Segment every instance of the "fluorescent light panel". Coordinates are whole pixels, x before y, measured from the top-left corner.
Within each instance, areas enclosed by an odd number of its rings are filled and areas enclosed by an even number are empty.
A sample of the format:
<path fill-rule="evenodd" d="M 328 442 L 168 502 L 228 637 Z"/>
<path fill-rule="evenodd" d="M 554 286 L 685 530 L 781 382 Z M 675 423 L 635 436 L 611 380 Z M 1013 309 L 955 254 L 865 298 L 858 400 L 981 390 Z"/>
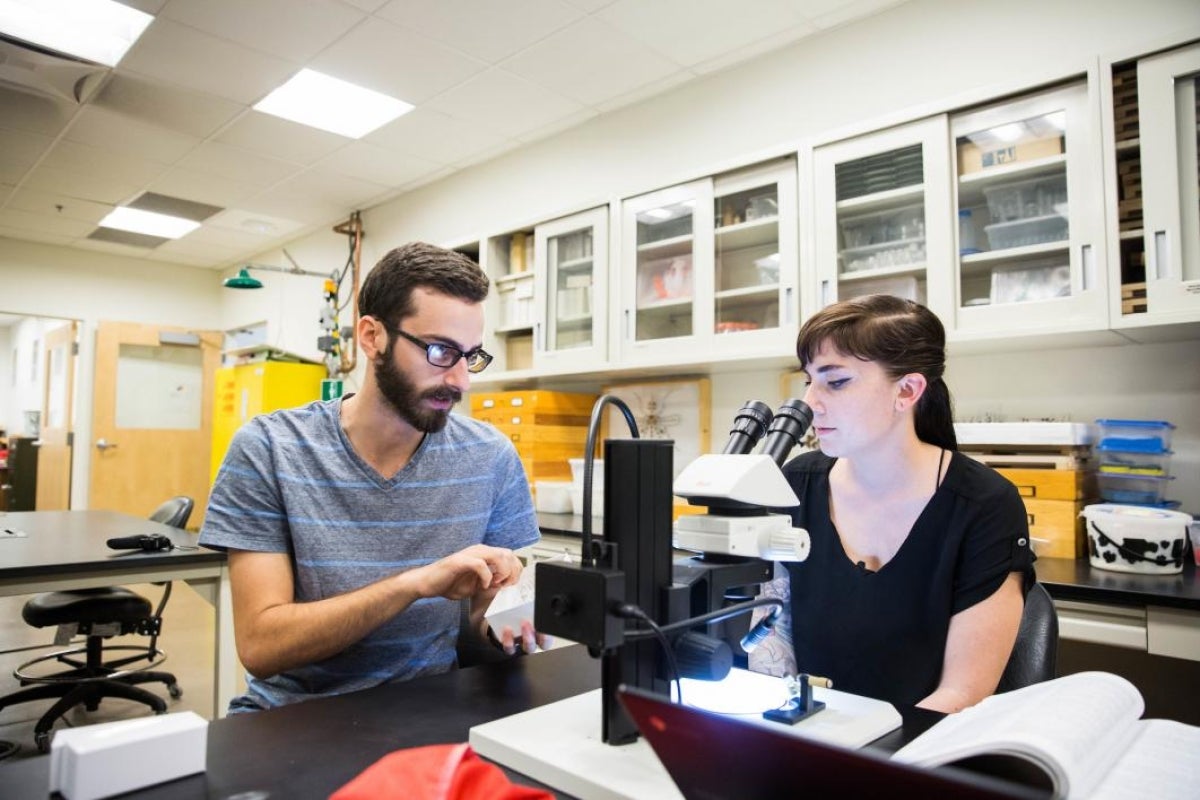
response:
<path fill-rule="evenodd" d="M 200 223 L 178 217 L 125 207 L 117 207 L 99 222 L 99 226 L 173 239 L 181 237 L 200 227 Z"/>
<path fill-rule="evenodd" d="M 117 64 L 154 18 L 150 15 L 111 0 L 0 0 L 0 30 L 12 37 L 57 51 L 112 67 Z"/>
<path fill-rule="evenodd" d="M 308 69 L 303 69 L 287 82 L 273 91 L 252 108 L 256 110 L 306 125 L 357 139 L 413 109 L 412 105 L 372 90 Z"/>

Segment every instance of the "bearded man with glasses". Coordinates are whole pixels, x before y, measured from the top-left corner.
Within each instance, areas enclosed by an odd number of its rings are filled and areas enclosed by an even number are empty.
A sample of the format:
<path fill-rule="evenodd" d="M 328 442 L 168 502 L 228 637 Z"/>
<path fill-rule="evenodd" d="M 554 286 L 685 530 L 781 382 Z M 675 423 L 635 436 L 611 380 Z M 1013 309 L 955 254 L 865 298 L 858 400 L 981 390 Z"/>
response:
<path fill-rule="evenodd" d="M 247 671 L 247 692 L 231 702 L 230 713 L 276 707 L 315 696 L 330 695 L 446 671 L 456 666 L 460 621 L 467 637 L 481 637 L 486 629 L 483 613 L 498 590 L 519 580 L 522 564 L 512 551 L 534 544 L 540 537 L 526 477 L 514 446 L 492 426 L 450 412 L 469 387 L 470 375 L 484 370 L 493 358 L 481 348 L 488 280 L 478 265 L 462 254 L 416 242 L 388 252 L 366 277 L 359 295 L 358 344 L 368 363 L 358 393 L 254 418 L 237 432 L 215 483 L 199 542 L 228 552 L 238 655 Z M 496 643 L 508 653 L 544 645 L 527 620 L 518 634 L 506 627 Z"/>

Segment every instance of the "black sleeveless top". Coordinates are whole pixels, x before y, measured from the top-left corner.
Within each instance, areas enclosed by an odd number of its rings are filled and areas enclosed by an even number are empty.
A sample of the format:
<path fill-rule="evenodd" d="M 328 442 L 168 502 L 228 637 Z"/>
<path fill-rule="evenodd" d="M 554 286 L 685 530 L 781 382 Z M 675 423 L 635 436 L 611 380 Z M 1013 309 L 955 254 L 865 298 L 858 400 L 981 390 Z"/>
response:
<path fill-rule="evenodd" d="M 806 562 L 786 564 L 790 574 L 792 636 L 798 670 L 831 678 L 835 689 L 885 700 L 899 706 L 912 706 L 933 692 L 939 685 L 950 617 L 994 594 L 1010 572 L 1022 572 L 1026 591 L 1035 583 L 1026 512 L 1015 486 L 993 470 L 960 453 L 953 453 L 944 479 L 893 558 L 875 573 L 852 562 L 846 554 L 831 520 L 829 505 L 829 472 L 836 460 L 814 450 L 795 458 L 784 467 L 784 473 L 802 503 L 790 512 L 796 525 L 809 531 L 812 547 Z"/>

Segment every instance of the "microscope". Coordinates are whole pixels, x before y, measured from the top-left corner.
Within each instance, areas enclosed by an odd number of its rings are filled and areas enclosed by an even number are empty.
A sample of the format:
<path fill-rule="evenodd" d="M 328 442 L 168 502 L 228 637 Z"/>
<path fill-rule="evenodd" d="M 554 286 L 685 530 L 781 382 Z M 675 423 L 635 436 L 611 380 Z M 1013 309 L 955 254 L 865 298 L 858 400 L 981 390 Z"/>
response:
<path fill-rule="evenodd" d="M 755 599 L 759 585 L 773 578 L 773 561 L 802 561 L 808 556 L 808 532 L 792 527 L 789 516 L 771 511 L 800 504 L 779 468 L 812 421 L 812 412 L 800 399 L 788 399 L 774 415 L 765 403 L 749 400 L 739 411 L 722 454 L 701 455 L 673 480 L 673 441 L 639 439 L 633 415 L 620 399 L 605 395 L 594 405 L 586 450 L 582 564 L 539 563 L 535 579 L 534 623 L 537 630 L 586 645 L 591 655 L 602 660 L 602 740 L 611 745 L 635 742 L 638 732 L 617 699 L 617 686 L 631 686 L 669 696 L 671 678 L 724 679 L 734 664 L 734 648 L 750 648 L 767 635 L 781 608 L 777 599 Z M 617 404 L 630 428 L 632 438 L 604 441 L 605 497 L 603 537 L 592 540 L 590 499 L 591 465 L 599 419 L 606 404 Z M 727 625 L 729 620 L 763 606 L 776 606 L 773 612 L 740 640 Z M 706 513 L 684 515 L 672 525 L 673 495 L 705 508 Z M 675 561 L 675 546 L 698 554 Z M 761 454 L 751 452 L 764 439 Z"/>

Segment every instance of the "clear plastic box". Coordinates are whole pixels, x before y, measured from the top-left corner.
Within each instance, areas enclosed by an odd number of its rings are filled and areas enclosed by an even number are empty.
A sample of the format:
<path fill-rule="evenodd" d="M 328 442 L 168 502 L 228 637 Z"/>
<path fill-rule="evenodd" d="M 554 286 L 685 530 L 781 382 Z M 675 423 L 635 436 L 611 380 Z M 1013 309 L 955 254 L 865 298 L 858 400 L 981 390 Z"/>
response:
<path fill-rule="evenodd" d="M 1056 214 L 993 224 L 985 226 L 989 246 L 992 251 L 1067 240 L 1069 233 L 1069 223 L 1067 218 Z"/>
<path fill-rule="evenodd" d="M 1175 426 L 1167 421 L 1115 419 L 1097 419 L 1096 424 L 1098 429 L 1097 448 L 1142 453 L 1163 453 L 1171 450 L 1171 436 Z"/>
<path fill-rule="evenodd" d="M 1057 215 L 1065 218 L 1067 214 L 1067 191 L 1065 174 L 1058 174 L 984 187 L 983 191 L 993 223 L 1001 223 Z"/>
<path fill-rule="evenodd" d="M 1106 502 L 1122 504 L 1147 505 L 1158 505 L 1164 502 L 1166 489 L 1173 478 L 1169 476 L 1149 476 L 1102 472 L 1096 473 L 1101 498 Z"/>
<path fill-rule="evenodd" d="M 990 297 L 992 304 L 1038 301 L 1059 297 L 1071 296 L 1070 268 L 1066 265 L 1038 262 L 995 267 L 992 271 L 992 280 Z"/>
<path fill-rule="evenodd" d="M 840 218 L 839 223 L 843 236 L 844 249 L 860 248 L 894 242 L 898 246 L 906 244 L 911 240 L 923 240 L 925 235 L 924 224 L 923 204 L 916 204 L 879 212 Z"/>
<path fill-rule="evenodd" d="M 1099 446 L 1095 450 L 1098 457 L 1098 469 L 1104 473 L 1161 476 L 1169 474 L 1171 451 L 1159 453 L 1145 453 L 1134 451 L 1117 450 L 1109 447 Z"/>

